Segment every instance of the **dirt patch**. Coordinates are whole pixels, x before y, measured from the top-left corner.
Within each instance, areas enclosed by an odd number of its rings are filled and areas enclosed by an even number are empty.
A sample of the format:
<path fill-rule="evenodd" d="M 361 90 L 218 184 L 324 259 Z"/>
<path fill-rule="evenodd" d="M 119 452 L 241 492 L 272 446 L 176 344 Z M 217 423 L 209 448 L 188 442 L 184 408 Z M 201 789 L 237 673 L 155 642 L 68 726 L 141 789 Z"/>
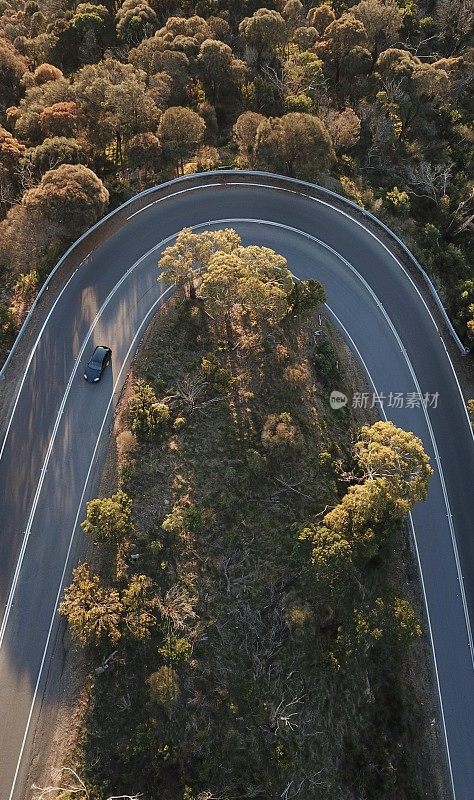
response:
<path fill-rule="evenodd" d="M 75 761 L 75 756 L 81 736 L 88 704 L 89 674 L 85 662 L 83 652 L 73 645 L 69 637 L 63 629 L 60 641 L 55 643 L 48 672 L 47 684 L 44 694 L 39 724 L 35 731 L 30 769 L 26 783 L 25 800 L 36 797 L 38 793 L 33 787 L 42 787 L 62 785 L 64 778 L 62 770 L 65 765 L 72 767 Z M 54 691 L 50 684 L 54 681 Z M 47 702 L 51 693 L 51 702 Z"/>

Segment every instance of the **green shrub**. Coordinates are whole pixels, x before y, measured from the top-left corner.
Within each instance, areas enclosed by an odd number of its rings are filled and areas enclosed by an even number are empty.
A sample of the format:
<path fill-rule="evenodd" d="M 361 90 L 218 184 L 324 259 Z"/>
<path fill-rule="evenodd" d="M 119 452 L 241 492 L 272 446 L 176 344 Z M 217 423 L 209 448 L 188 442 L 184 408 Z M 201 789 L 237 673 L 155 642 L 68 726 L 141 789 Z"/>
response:
<path fill-rule="evenodd" d="M 470 342 L 474 342 L 474 280 L 467 280 L 462 283 L 459 288 L 459 302 L 457 315 L 458 319 L 465 329 Z"/>
<path fill-rule="evenodd" d="M 86 519 L 80 524 L 84 531 L 92 536 L 95 544 L 102 543 L 119 543 L 128 538 L 133 533 L 132 514 L 132 501 L 127 494 L 120 490 L 110 497 L 93 499 L 87 503 Z"/>
<path fill-rule="evenodd" d="M 153 438 L 163 431 L 170 418 L 170 411 L 169 407 L 166 403 L 158 401 L 152 387 L 147 384 L 142 380 L 137 380 L 135 388 L 135 392 L 129 400 L 129 408 L 132 430 L 141 441 L 148 440 Z"/>
<path fill-rule="evenodd" d="M 452 243 L 446 243 L 440 248 L 439 257 L 439 264 L 438 271 L 450 281 L 459 281 L 465 279 L 469 273 L 469 268 L 463 252 L 460 247 Z"/>
<path fill-rule="evenodd" d="M 298 112 L 310 114 L 314 112 L 314 104 L 312 99 L 305 93 L 301 93 L 296 95 L 288 95 L 285 100 L 285 112 Z"/>
<path fill-rule="evenodd" d="M 265 456 L 258 451 L 254 449 L 249 449 L 247 452 L 247 464 L 249 469 L 253 476 L 257 477 L 262 475 L 266 472 L 267 468 L 267 462 Z"/>
<path fill-rule="evenodd" d="M 185 530 L 185 522 L 184 509 L 176 503 L 169 515 L 166 515 L 162 523 L 162 529 L 168 533 L 178 534 L 181 533 Z"/>
<path fill-rule="evenodd" d="M 474 430 L 474 399 L 469 399 L 467 403 L 467 407 L 470 421 L 473 428 Z"/>
<path fill-rule="evenodd" d="M 191 643 L 186 638 L 173 635 L 170 635 L 167 641 L 160 647 L 158 651 L 161 656 L 174 664 L 188 661 L 192 650 Z"/>
<path fill-rule="evenodd" d="M 169 709 L 178 701 L 180 694 L 179 678 L 176 672 L 170 666 L 164 665 L 150 675 L 147 680 L 150 698 L 152 701 Z"/>
<path fill-rule="evenodd" d="M 310 313 L 322 303 L 326 300 L 323 286 L 317 280 L 311 279 L 295 281 L 289 296 L 288 301 L 290 312 L 294 315 L 304 316 Z"/>
<path fill-rule="evenodd" d="M 192 504 L 186 505 L 182 502 L 178 501 L 173 507 L 172 511 L 163 520 L 162 527 L 165 532 L 179 534 L 185 531 L 199 532 L 213 523 L 215 517 L 214 512 L 210 509 L 202 508 Z"/>
<path fill-rule="evenodd" d="M 409 213 L 410 209 L 410 198 L 406 191 L 399 190 L 397 186 L 394 186 L 392 190 L 386 193 L 385 201 L 387 206 L 390 210 L 398 215 L 404 215 Z"/>
<path fill-rule="evenodd" d="M 338 362 L 335 351 L 329 342 L 325 338 L 320 338 L 314 358 L 315 365 L 323 380 L 327 381 L 334 380 L 339 375 Z"/>
<path fill-rule="evenodd" d="M 214 354 L 210 354 L 202 358 L 201 365 L 201 369 L 205 376 L 212 390 L 220 394 L 226 394 L 231 386 L 232 380 L 231 372 L 227 369 L 220 366 L 217 358 Z"/>

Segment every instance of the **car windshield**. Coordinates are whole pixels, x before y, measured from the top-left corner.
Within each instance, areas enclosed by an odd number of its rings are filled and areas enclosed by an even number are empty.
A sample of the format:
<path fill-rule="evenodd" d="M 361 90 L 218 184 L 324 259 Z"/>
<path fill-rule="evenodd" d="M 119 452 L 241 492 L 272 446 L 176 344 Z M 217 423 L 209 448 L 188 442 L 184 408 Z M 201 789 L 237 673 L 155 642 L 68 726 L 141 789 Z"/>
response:
<path fill-rule="evenodd" d="M 99 350 L 101 351 L 97 351 L 97 353 L 93 354 L 90 364 L 92 366 L 97 366 L 97 367 L 101 366 L 103 360 L 104 354 L 103 350 Z"/>

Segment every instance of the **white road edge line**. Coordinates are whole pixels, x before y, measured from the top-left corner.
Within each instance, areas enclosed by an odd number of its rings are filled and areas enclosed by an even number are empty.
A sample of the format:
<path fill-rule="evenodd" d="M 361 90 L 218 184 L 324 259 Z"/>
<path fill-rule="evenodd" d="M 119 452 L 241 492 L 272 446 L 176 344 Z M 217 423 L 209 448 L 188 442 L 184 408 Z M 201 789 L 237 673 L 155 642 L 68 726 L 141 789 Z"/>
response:
<path fill-rule="evenodd" d="M 304 192 L 299 192 L 295 190 L 263 183 L 249 183 L 235 181 L 222 184 L 226 186 L 233 185 L 245 187 L 255 186 L 289 194 L 294 194 L 329 208 L 345 217 L 353 223 L 361 228 L 375 240 L 388 254 L 403 272 L 418 295 L 440 337 L 455 379 L 456 384 L 461 398 L 469 430 L 474 443 L 474 430 L 471 424 L 467 408 L 457 375 L 450 355 L 443 337 L 439 330 L 438 326 L 423 296 L 410 275 L 402 263 L 382 240 L 369 228 L 350 214 L 327 201 L 312 196 Z M 194 190 L 198 187 L 190 187 L 188 191 Z M 364 209 L 361 207 L 359 212 L 363 213 Z"/>
<path fill-rule="evenodd" d="M 30 366 L 42 335 L 49 320 L 53 312 L 61 297 L 68 287 L 78 270 L 79 266 L 70 277 L 56 299 L 42 326 L 35 342 L 28 357 L 26 366 L 22 377 L 11 413 L 0 451 L 0 461 L 2 457 L 7 439 L 25 380 Z"/>
<path fill-rule="evenodd" d="M 345 217 L 351 222 L 361 228 L 383 247 L 389 255 L 403 272 L 414 288 L 439 334 L 454 376 L 455 380 L 463 405 L 468 426 L 474 443 L 474 431 L 471 426 L 469 416 L 457 375 L 444 339 L 439 331 L 437 324 L 424 298 L 408 272 L 403 265 L 386 244 L 372 231 L 352 215 L 327 201 L 321 199 L 304 192 L 264 183 L 248 183 L 236 180 L 219 183 L 202 184 L 173 192 L 153 201 L 126 218 L 127 221 L 158 203 L 175 198 L 175 196 L 208 188 L 234 186 L 249 188 L 254 187 L 267 189 L 277 192 L 282 192 L 299 196 L 329 208 Z M 29 367 L 44 329 L 54 309 L 53 306 L 32 348 L 9 422 L 0 453 L 1 459 L 12 420 L 23 384 Z M 56 300 L 55 305 L 66 288 L 66 284 Z M 78 267 L 67 283 L 73 278 L 77 271 Z M 360 208 L 361 214 L 365 210 Z"/>
<path fill-rule="evenodd" d="M 414 543 L 417 559 L 423 594 L 426 616 L 428 624 L 436 680 L 438 691 L 443 729 L 452 791 L 455 798 L 455 790 L 447 732 L 443 702 L 435 653 L 435 649 L 430 617 L 426 594 L 422 568 L 416 537 L 412 514 L 410 513 L 409 518 L 412 535 L 412 539 Z M 351 344 L 365 370 L 375 392 L 378 393 L 375 383 L 367 365 L 354 341 L 344 325 L 327 303 L 325 303 L 326 308 L 344 332 Z M 380 409 L 386 421 L 388 419 L 383 406 Z"/>
<path fill-rule="evenodd" d="M 58 410 L 55 422 L 43 463 L 24 534 L 7 600 L 3 617 L 0 627 L 0 649 L 2 646 L 25 554 L 35 515 L 51 454 L 64 410 L 73 382 L 87 344 L 100 317 L 114 295 L 122 284 L 139 265 L 155 251 L 164 247 L 177 236 L 175 232 L 159 242 L 137 260 L 124 274 L 111 291 L 96 314 L 77 356 Z M 9 423 L 8 432 L 10 429 L 14 413 L 27 372 L 29 366 L 40 337 L 38 336 L 27 365 Z M 193 226 L 193 230 L 208 225 L 207 221 Z M 50 315 L 41 329 L 43 330 Z M 56 300 L 56 305 L 61 295 Z M 3 445 L 5 446 L 6 436 Z M 50 313 L 54 310 L 54 305 Z"/>
<path fill-rule="evenodd" d="M 176 233 L 160 242 L 143 255 L 133 264 L 115 285 L 96 314 L 76 358 L 58 410 L 46 453 L 40 472 L 39 478 L 21 545 L 0 628 L 0 649 L 3 643 L 7 625 L 27 546 L 46 473 L 54 444 L 64 410 L 75 376 L 80 365 L 83 354 L 98 321 L 103 312 L 115 294 L 133 271 L 156 250 L 164 246 L 174 238 Z"/>
<path fill-rule="evenodd" d="M 395 327 L 384 307 L 373 290 L 364 278 L 351 263 L 329 245 L 307 232 L 282 223 L 271 221 L 242 218 L 222 219 L 212 221 L 212 225 L 221 224 L 229 224 L 233 222 L 263 224 L 289 231 L 315 242 L 330 252 L 346 266 L 359 280 L 372 298 L 384 317 L 398 345 L 410 372 L 417 391 L 421 397 L 421 388 L 417 379 L 415 371 L 407 352 Z M 448 524 L 450 532 L 464 612 L 467 636 L 467 643 L 469 648 L 472 664 L 474 669 L 474 649 L 472 632 L 459 556 L 447 489 L 436 440 L 427 409 L 422 403 L 421 408 L 424 415 L 434 452 L 447 513 Z M 469 429 L 472 430 L 469 422 Z"/>
<path fill-rule="evenodd" d="M 19 400 L 20 395 L 30 366 L 35 354 L 43 333 L 53 313 L 55 308 L 61 297 L 68 287 L 82 264 L 85 263 L 93 251 L 91 251 L 81 262 L 71 275 L 59 294 L 47 315 L 34 343 L 29 354 L 27 361 L 10 416 L 2 443 L 0 449 L 0 460 L 2 458 L 13 419 Z M 171 199 L 177 195 L 202 188 L 210 188 L 216 184 L 207 184 L 197 187 L 190 187 L 187 189 L 178 191 L 152 202 L 127 218 L 127 221 L 137 214 L 156 204 L 157 203 L 167 199 Z M 174 234 L 171 238 L 177 234 Z"/>
<path fill-rule="evenodd" d="M 31 721 L 48 648 L 60 598 L 74 538 L 88 483 L 98 449 L 101 442 L 101 438 L 121 375 L 131 352 L 145 325 L 147 320 L 163 297 L 169 292 L 172 287 L 168 287 L 153 304 L 143 320 L 134 337 L 128 350 L 112 390 L 111 395 L 97 439 L 89 467 L 71 535 L 54 608 L 50 623 L 46 642 L 37 679 L 24 735 L 9 797 L 12 800 Z"/>
<path fill-rule="evenodd" d="M 155 200 L 151 202 L 145 206 L 139 209 L 126 218 L 127 222 L 134 217 L 147 210 L 153 206 L 164 201 L 175 197 L 185 193 L 202 189 L 208 188 L 212 188 L 220 184 L 203 184 L 196 187 L 190 187 L 176 191 L 169 195 L 166 195 Z"/>
<path fill-rule="evenodd" d="M 352 265 L 332 248 L 328 245 L 310 234 L 304 231 L 279 223 L 264 220 L 232 218 L 234 219 L 216 220 L 211 220 L 194 226 L 190 226 L 192 230 L 210 225 L 237 222 L 242 222 L 256 224 L 265 224 L 293 231 L 294 232 L 318 243 L 330 251 L 338 258 L 344 262 L 359 279 L 367 289 L 382 312 L 397 341 L 411 373 L 416 387 L 420 392 L 420 388 L 414 370 L 407 353 L 390 318 L 370 286 Z M 449 507 L 449 502 L 437 446 L 429 417 L 426 409 L 423 409 L 430 436 L 433 446 L 440 476 L 445 502 L 448 512 L 448 521 L 450 528 L 458 575 L 464 608 L 466 625 L 471 656 L 471 660 L 473 660 L 473 653 L 472 636 L 463 583 L 453 525 Z M 356 224 L 363 228 L 363 230 L 371 235 L 388 253 L 400 267 L 411 282 L 422 301 L 438 333 L 439 330 L 431 313 L 422 296 L 411 278 L 403 266 L 385 244 L 371 231 L 345 212 L 330 204 L 308 195 L 303 195 L 307 198 L 325 205 L 342 214 Z M 74 272 L 68 282 L 59 295 L 44 324 L 36 340 L 30 355 L 18 393 L 14 408 L 12 412 L 0 455 L 1 458 L 7 437 L 22 387 L 26 378 L 27 371 L 30 365 L 45 326 L 62 294 L 73 277 L 75 273 Z M 16 771 L 13 785 L 9 800 L 11 800 L 14 789 L 30 723 L 37 691 L 41 677 L 52 628 L 54 621 L 56 611 L 55 607 L 48 635 L 47 642 L 43 655 L 32 705 L 28 719 L 27 726 Z M 153 248 L 136 262 L 124 275 L 112 291 L 112 296 L 134 267 L 156 249 L 173 239 L 177 235 L 176 233 L 168 237 Z M 441 337 L 445 351 L 452 369 L 465 411 L 468 422 L 469 418 L 455 370 L 443 339 Z M 299 193 L 292 190 L 278 188 L 263 184 L 251 184 L 254 186 L 258 185 L 264 188 L 269 188 L 278 191 L 284 191 L 300 195 L 304 193 Z M 169 199 L 177 194 L 182 194 L 190 191 L 194 191 L 204 187 L 200 186 L 182 190 L 159 200 Z M 72 536 L 61 581 L 61 585 L 56 605 L 57 606 L 73 539 Z M 449 758 L 449 752 L 447 738 L 445 737 L 446 744 Z M 469 427 L 474 440 L 474 434 L 469 423 Z M 146 320 L 156 304 L 152 308 L 145 318 Z M 436 660 L 434 648 L 433 650 L 434 659 L 436 667 Z M 429 619 L 428 608 L 425 601 L 425 605 Z M 432 644 L 433 644 L 431 629 L 430 625 L 430 633 Z M 93 461 L 91 463 L 88 475 L 89 476 Z M 439 693 L 441 705 L 442 703 L 441 694 Z M 413 534 L 414 532 L 413 524 L 411 521 Z M 102 426 L 99 436 L 101 435 L 103 428 Z M 238 185 L 248 186 L 243 183 Z M 123 369 L 123 365 L 119 374 L 120 375 Z M 443 714 L 443 726 L 444 724 L 444 712 Z M 437 666 L 436 673 L 438 680 Z M 95 457 L 95 449 L 93 458 Z M 416 540 L 414 536 L 415 545 Z M 154 203 L 148 205 L 154 205 Z"/>

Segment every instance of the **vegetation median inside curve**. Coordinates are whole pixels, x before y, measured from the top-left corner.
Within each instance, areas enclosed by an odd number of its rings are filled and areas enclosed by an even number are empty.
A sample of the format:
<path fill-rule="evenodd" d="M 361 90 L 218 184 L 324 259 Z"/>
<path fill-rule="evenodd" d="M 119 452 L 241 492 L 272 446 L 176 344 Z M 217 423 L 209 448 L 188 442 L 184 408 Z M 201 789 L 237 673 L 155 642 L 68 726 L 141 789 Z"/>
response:
<path fill-rule="evenodd" d="M 232 230 L 195 235 L 185 229 L 159 262 L 181 288 L 158 316 L 139 357 L 120 413 L 117 439 L 118 485 L 110 497 L 90 501 L 83 527 L 100 549 L 101 571 L 82 563 L 76 570 L 61 607 L 95 674 L 76 761 L 92 797 L 126 792 L 146 798 L 281 797 L 350 798 L 354 784 L 369 798 L 409 798 L 432 787 L 433 781 L 417 731 L 428 722 L 413 709 L 424 690 L 413 676 L 415 651 L 423 672 L 420 624 L 405 594 L 408 554 L 402 520 L 413 503 L 424 497 L 431 468 L 417 438 L 352 407 L 331 409 L 328 396 L 335 389 L 349 395 L 361 382 L 330 325 L 321 316 L 322 287 L 314 281 L 294 283 L 283 258 L 267 248 L 243 247 Z"/>

